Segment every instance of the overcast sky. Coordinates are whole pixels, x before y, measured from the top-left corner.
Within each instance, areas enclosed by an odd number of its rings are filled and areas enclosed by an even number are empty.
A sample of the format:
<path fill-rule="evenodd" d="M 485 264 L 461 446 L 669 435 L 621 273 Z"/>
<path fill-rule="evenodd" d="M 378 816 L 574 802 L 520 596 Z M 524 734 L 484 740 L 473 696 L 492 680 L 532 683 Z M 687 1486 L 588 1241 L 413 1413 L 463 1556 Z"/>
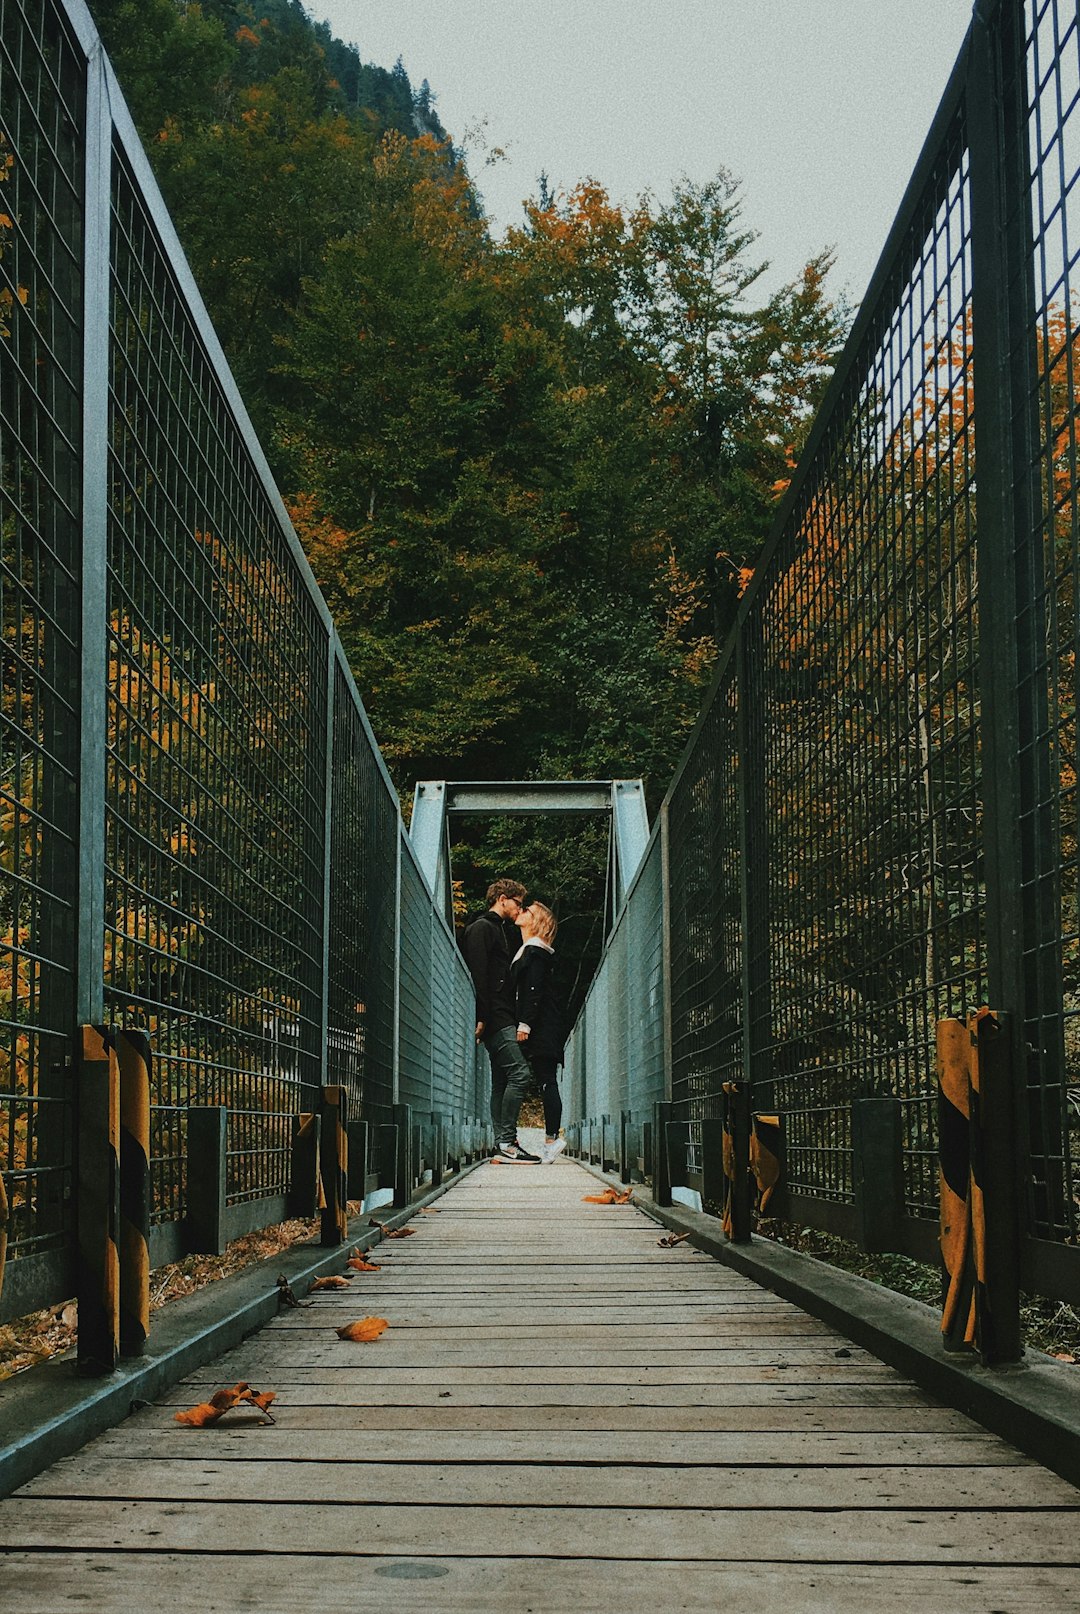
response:
<path fill-rule="evenodd" d="M 703 182 L 724 166 L 744 181 L 744 221 L 759 232 L 759 255 L 772 263 L 767 288 L 793 277 L 812 254 L 830 245 L 839 253 L 835 283 L 857 301 L 865 288 L 971 17 L 972 0 L 306 0 L 310 13 L 359 48 L 363 59 L 390 67 L 400 54 L 415 88 L 428 78 L 441 118 L 457 143 L 482 125 L 485 132 L 470 140 L 470 166 L 496 230 L 521 219 L 520 204 L 544 170 L 555 188 L 595 176 L 618 201 L 632 201 L 645 190 L 663 199 L 680 176 Z M 486 168 L 484 152 L 503 147 L 508 160 Z"/>

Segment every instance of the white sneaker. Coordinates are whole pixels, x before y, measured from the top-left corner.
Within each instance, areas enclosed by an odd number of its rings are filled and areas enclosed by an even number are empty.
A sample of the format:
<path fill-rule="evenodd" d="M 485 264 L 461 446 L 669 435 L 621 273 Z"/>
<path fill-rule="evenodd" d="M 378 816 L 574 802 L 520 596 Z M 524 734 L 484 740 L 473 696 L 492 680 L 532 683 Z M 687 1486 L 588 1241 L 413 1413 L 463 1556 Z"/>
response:
<path fill-rule="evenodd" d="M 549 1144 L 545 1143 L 541 1149 L 541 1160 L 543 1164 L 551 1164 L 566 1147 L 566 1139 L 560 1138 Z"/>

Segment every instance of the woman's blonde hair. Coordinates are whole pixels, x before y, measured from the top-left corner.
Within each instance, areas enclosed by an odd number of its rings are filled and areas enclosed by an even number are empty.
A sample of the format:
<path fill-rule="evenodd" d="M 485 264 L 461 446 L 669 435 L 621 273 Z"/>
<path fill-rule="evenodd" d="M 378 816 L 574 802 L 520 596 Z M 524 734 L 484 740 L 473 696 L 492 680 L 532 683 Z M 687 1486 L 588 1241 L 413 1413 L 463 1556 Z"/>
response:
<path fill-rule="evenodd" d="M 558 926 L 558 922 L 552 911 L 542 903 L 534 901 L 529 904 L 528 912 L 533 916 L 534 926 L 534 931 L 538 938 L 549 946 L 553 945 Z"/>

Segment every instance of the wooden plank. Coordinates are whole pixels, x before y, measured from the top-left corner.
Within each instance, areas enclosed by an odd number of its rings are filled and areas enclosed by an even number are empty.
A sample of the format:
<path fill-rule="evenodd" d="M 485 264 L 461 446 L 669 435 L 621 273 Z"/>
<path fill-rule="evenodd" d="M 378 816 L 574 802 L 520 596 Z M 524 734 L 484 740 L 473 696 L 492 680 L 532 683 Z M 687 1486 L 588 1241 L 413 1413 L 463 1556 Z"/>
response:
<path fill-rule="evenodd" d="M 386 1385 L 362 1380 L 353 1388 L 334 1379 L 326 1385 L 289 1384 L 288 1399 L 291 1406 L 389 1404 L 414 1407 L 437 1405 L 440 1399 L 454 1399 L 459 1406 L 508 1407 L 524 1403 L 537 1411 L 552 1407 L 611 1407 L 628 1406 L 693 1407 L 769 1406 L 900 1407 L 921 1405 L 923 1398 L 916 1389 L 902 1384 L 885 1388 L 858 1384 L 825 1387 L 815 1384 L 726 1383 L 648 1386 L 536 1384 L 526 1380 L 519 1384 L 457 1385 L 441 1391 L 436 1384 L 412 1384 L 404 1374 L 398 1382 Z M 219 1376 L 190 1381 L 172 1388 L 161 1398 L 161 1404 L 183 1407 L 203 1398 L 206 1390 L 235 1382 L 235 1376 L 226 1368 Z"/>
<path fill-rule="evenodd" d="M 284 1362 L 272 1352 L 239 1350 L 222 1359 L 216 1372 L 208 1376 L 206 1370 L 182 1382 L 188 1387 L 220 1386 L 223 1373 L 227 1380 L 266 1383 L 276 1374 L 276 1382 L 294 1387 L 326 1387 L 383 1394 L 394 1391 L 404 1384 L 421 1391 L 430 1387 L 476 1392 L 506 1388 L 527 1396 L 531 1386 L 548 1397 L 563 1390 L 602 1388 L 691 1389 L 696 1395 L 714 1388 L 719 1370 L 709 1368 L 646 1366 L 641 1368 L 602 1364 L 585 1367 L 469 1367 L 450 1363 L 434 1367 L 403 1362 L 395 1366 L 371 1366 L 357 1358 L 358 1345 L 337 1341 L 338 1360 L 313 1365 Z M 725 1386 L 795 1385 L 820 1389 L 829 1384 L 841 1387 L 905 1384 L 903 1380 L 881 1364 L 813 1363 L 806 1366 L 776 1364 L 763 1366 L 726 1365 L 722 1371 Z"/>
<path fill-rule="evenodd" d="M 1075 1584 L 1080 1493 L 929 1397 L 831 1329 L 688 1248 L 661 1251 L 656 1228 L 632 1208 L 582 1205 L 595 1181 L 566 1161 L 544 1173 L 477 1172 L 450 1191 L 438 1216 L 413 1218 L 418 1236 L 377 1247 L 383 1269 L 278 1320 L 0 1507 L 6 1593 L 20 1606 L 48 1609 L 92 1605 L 103 1614 L 165 1596 L 178 1608 L 295 1611 L 299 1596 L 324 1610 L 562 1610 L 637 1606 L 701 1609 L 776 1600 L 799 1614 L 870 1614 L 894 1608 L 963 1614 L 1068 1608 Z M 175 1424 L 175 1410 L 240 1377 L 279 1391 L 272 1428 L 253 1418 L 197 1432 Z M 332 1328 L 370 1312 L 390 1317 L 391 1329 L 372 1347 L 339 1343 Z"/>
<path fill-rule="evenodd" d="M 423 1405 L 400 1402 L 386 1405 L 344 1403 L 326 1398 L 301 1404 L 274 1403 L 277 1427 L 287 1430 L 523 1430 L 557 1427 L 563 1430 L 620 1431 L 775 1431 L 877 1432 L 890 1445 L 892 1432 L 972 1432 L 978 1427 L 961 1413 L 913 1398 L 901 1405 L 778 1402 L 771 1404 L 748 1404 L 741 1397 L 734 1405 L 653 1405 L 634 1402 L 627 1405 L 568 1405 L 564 1400 L 537 1408 L 524 1399 L 507 1404 L 479 1405 L 453 1396 Z M 182 1397 L 171 1404 L 161 1402 L 148 1412 L 170 1421 Z"/>
<path fill-rule="evenodd" d="M 644 1473 L 635 1466 L 507 1463 L 489 1439 L 481 1442 L 498 1461 L 490 1465 L 426 1462 L 271 1462 L 253 1457 L 243 1463 L 218 1461 L 208 1454 L 195 1467 L 158 1458 L 139 1464 L 88 1454 L 61 1462 L 16 1493 L 18 1497 L 213 1502 L 320 1503 L 434 1506 L 450 1501 L 461 1507 L 626 1508 L 699 1509 L 721 1497 L 739 1509 L 838 1508 L 842 1509 L 915 1508 L 926 1510 L 1080 1508 L 1080 1491 L 1039 1467 L 938 1467 L 928 1471 L 916 1466 L 666 1466 Z"/>
<path fill-rule="evenodd" d="M 59 1551 L 41 1555 L 13 1552 L 4 1562 L 4 1586 L 11 1608 L 122 1614 L 145 1607 L 151 1583 L 154 1602 L 176 1610 L 261 1611 L 265 1614 L 295 1614 L 300 1603 L 326 1614 L 355 1614 L 366 1609 L 395 1614 L 442 1610 L 447 1614 L 507 1614 L 528 1608 L 534 1614 L 566 1614 L 567 1610 L 647 1608 L 713 1614 L 719 1609 L 757 1609 L 766 1587 L 770 1606 L 800 1614 L 983 1614 L 1076 1614 L 1080 1607 L 1074 1573 L 1068 1569 L 904 1566 L 900 1585 L 895 1566 L 744 1564 L 674 1561 L 624 1563 L 608 1558 L 513 1560 L 462 1556 L 425 1559 L 410 1552 L 397 1557 L 294 1557 L 280 1551 L 248 1556 Z"/>
<path fill-rule="evenodd" d="M 497 1446 L 480 1430 L 380 1429 L 378 1440 L 357 1439 L 357 1431 L 323 1430 L 314 1449 L 320 1462 L 478 1463 L 494 1467 L 506 1463 L 580 1463 L 594 1470 L 605 1465 L 636 1466 L 643 1484 L 664 1477 L 643 1472 L 652 1466 L 729 1464 L 733 1465 L 866 1466 L 874 1465 L 1038 1468 L 1037 1464 L 994 1435 L 979 1433 L 891 1434 L 886 1442 L 879 1434 L 718 1430 L 713 1432 L 677 1431 L 678 1439 L 642 1429 L 604 1430 L 602 1441 L 586 1430 L 551 1428 L 546 1424 L 523 1431 L 501 1431 Z M 135 1427 L 129 1422 L 101 1436 L 86 1449 L 85 1460 L 196 1462 L 293 1462 L 298 1459 L 294 1431 L 279 1426 L 219 1424 L 211 1435 L 177 1426 L 171 1420 Z M 84 1459 L 82 1455 L 68 1461 L 75 1470 Z"/>
<path fill-rule="evenodd" d="M 738 1562 L 839 1563 L 1038 1564 L 1080 1568 L 1080 1538 L 1074 1509 L 1013 1510 L 829 1509 L 741 1510 L 732 1494 L 724 1507 L 679 1510 L 591 1507 L 367 1506 L 361 1516 L 355 1504 L 260 1504 L 258 1511 L 237 1502 L 208 1503 L 189 1498 L 180 1506 L 138 1500 L 123 1502 L 12 1496 L 0 1505 L 0 1545 L 9 1550 L 63 1543 L 68 1550 L 141 1549 L 152 1531 L 157 1551 L 172 1552 L 262 1553 L 286 1532 L 293 1557 L 317 1554 L 417 1556 L 596 1557 L 629 1560 L 676 1558 Z"/>
<path fill-rule="evenodd" d="M 592 1351 L 588 1357 L 590 1370 L 602 1367 L 619 1373 L 680 1368 L 714 1377 L 717 1371 L 740 1368 L 829 1368 L 842 1376 L 843 1369 L 873 1370 L 876 1376 L 896 1374 L 874 1357 L 852 1350 L 850 1357 L 838 1362 L 832 1342 L 816 1349 L 785 1345 L 779 1351 L 740 1345 L 718 1350 L 703 1341 L 698 1349 L 649 1349 Z M 402 1367 L 419 1372 L 437 1367 L 483 1372 L 510 1369 L 554 1374 L 580 1371 L 585 1354 L 579 1347 L 556 1340 L 547 1346 L 520 1341 L 489 1340 L 442 1343 L 437 1335 L 394 1339 L 391 1351 L 388 1330 L 379 1343 L 379 1368 Z M 350 1358 L 343 1357 L 343 1344 L 329 1328 L 308 1340 L 292 1338 L 287 1345 L 264 1336 L 222 1359 L 262 1357 L 290 1368 L 337 1368 Z"/>

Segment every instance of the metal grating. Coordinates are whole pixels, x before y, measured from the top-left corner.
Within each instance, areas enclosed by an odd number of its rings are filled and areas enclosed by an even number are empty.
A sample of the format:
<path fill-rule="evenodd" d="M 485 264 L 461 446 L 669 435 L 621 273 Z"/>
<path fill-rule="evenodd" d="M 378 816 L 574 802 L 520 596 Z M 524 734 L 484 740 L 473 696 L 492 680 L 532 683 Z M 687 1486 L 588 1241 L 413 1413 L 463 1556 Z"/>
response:
<path fill-rule="evenodd" d="M 0 0 L 0 682 L 0 952 L 0 1154 L 10 1211 L 10 1256 L 15 1259 L 61 1250 L 70 1234 L 72 1120 L 66 1059 L 75 1012 L 75 917 L 72 898 L 77 882 L 78 683 L 80 662 L 81 334 L 85 69 L 59 8 L 39 0 Z"/>
<path fill-rule="evenodd" d="M 1018 531 L 1018 562 L 1029 589 L 1019 608 L 1022 803 L 1021 828 L 1025 851 L 1022 897 L 1025 922 L 1024 975 L 1027 1041 L 1036 1052 L 1029 1065 L 1027 1120 L 1030 1157 L 1028 1213 L 1035 1237 L 1074 1245 L 1080 1238 L 1080 947 L 1077 764 L 1077 578 L 1080 571 L 1080 488 L 1077 470 L 1080 344 L 1080 225 L 1070 219 L 1080 204 L 1080 26 L 1075 5 L 1059 0 L 1028 0 L 1025 13 L 1026 131 L 1030 158 L 1017 223 L 1028 241 L 1021 294 L 1034 310 L 1033 328 L 1016 333 L 1026 351 L 1013 353 L 1013 372 L 1029 378 L 1016 400 L 1017 426 L 1030 447 L 1030 463 L 1016 468 L 1030 479 L 1034 552 L 1028 555 L 1028 533 Z"/>
<path fill-rule="evenodd" d="M 893 1094 L 904 1103 L 906 1192 L 912 1213 L 936 1215 L 934 1021 L 985 999 L 978 830 L 980 822 L 970 314 L 970 212 L 964 132 L 958 117 L 947 139 L 909 239 L 882 296 L 844 396 L 834 408 L 783 542 L 756 601 L 760 622 L 773 1033 L 766 1054 L 774 1076 L 773 1099 L 785 1113 L 790 1184 L 798 1192 L 840 1200 L 851 1199 L 849 1105 L 858 1096 Z"/>
<path fill-rule="evenodd" d="M 328 1081 L 347 1088 L 350 1116 L 364 1115 L 373 1128 L 391 1122 L 394 1088 L 397 806 L 370 740 L 348 674 L 340 662 L 335 665 L 329 958 Z"/>
<path fill-rule="evenodd" d="M 243 1200 L 285 1191 L 290 1114 L 312 1105 L 320 1074 L 323 868 L 327 677 L 325 629 L 236 423 L 122 150 L 114 150 L 110 431 L 105 982 L 109 1016 L 147 1028 L 155 1050 L 154 1216 L 172 1221 L 183 1209 L 184 1111 L 191 1104 L 226 1104 L 229 1110 L 230 1200 Z"/>
<path fill-rule="evenodd" d="M 734 675 L 723 677 L 697 731 L 696 740 L 671 791 L 668 807 L 671 933 L 672 1112 L 675 1119 L 691 1123 L 688 1163 L 690 1171 L 699 1169 L 699 1132 L 694 1123 L 720 1114 L 721 1084 L 740 1072 L 742 1053 L 742 940 L 737 753 L 737 697 Z"/>

